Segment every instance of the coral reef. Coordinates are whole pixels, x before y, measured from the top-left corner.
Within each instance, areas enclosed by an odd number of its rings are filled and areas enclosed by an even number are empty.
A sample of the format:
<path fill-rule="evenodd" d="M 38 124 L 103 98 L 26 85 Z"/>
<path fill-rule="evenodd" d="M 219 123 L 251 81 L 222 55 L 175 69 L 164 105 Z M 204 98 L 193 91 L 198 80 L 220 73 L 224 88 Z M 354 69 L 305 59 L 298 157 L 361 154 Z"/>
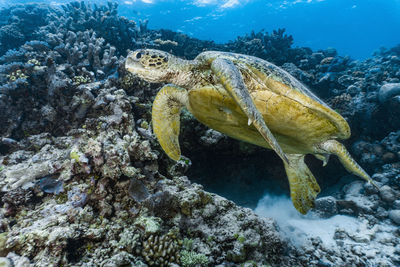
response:
<path fill-rule="evenodd" d="M 73 264 L 79 266 L 83 264 L 114 266 L 120 264 L 161 266 L 171 262 L 179 263 L 181 257 L 185 266 L 208 262 L 216 264 L 228 261 L 240 262 L 249 259 L 256 260 L 262 263 L 295 261 L 283 253 L 284 242 L 280 237 L 272 221 L 267 222 L 254 215 L 250 218 L 246 215 L 250 210 L 237 207 L 231 202 L 203 191 L 200 186 L 191 184 L 187 178 L 177 175 L 186 168 L 176 168 L 174 179 L 168 180 L 159 171 L 159 165 L 165 164 L 165 159 L 160 161 L 154 137 L 150 134 L 146 134 L 147 122 L 136 115 L 142 111 L 136 112 L 133 108 L 139 99 L 112 85 L 118 82 L 110 78 L 104 83 L 94 82 L 78 86 L 67 104 L 71 113 L 63 117 L 70 125 L 65 135 L 55 136 L 50 133 L 25 136 L 18 140 L 2 140 L 6 149 L 0 157 L 3 168 L 0 173 L 1 189 L 6 194 L 2 197 L 4 216 L 2 220 L 4 239 L 1 249 L 8 254 L 15 252 L 34 261 L 37 266 L 62 265 Z M 196 239 L 195 244 L 191 249 L 181 247 L 184 238 Z M 224 224 L 234 220 L 239 222 L 222 232 L 217 230 Z M 234 234 L 249 237 L 249 243 L 238 241 Z M 257 225 L 254 229 L 246 229 L 249 223 Z M 10 225 L 11 218 L 16 218 L 18 223 Z M 198 220 L 208 212 L 201 225 Z M 180 229 L 177 234 L 173 229 Z"/>
<path fill-rule="evenodd" d="M 262 31 L 257 33 L 253 32 L 250 34 L 243 37 L 239 37 L 234 41 L 228 43 L 222 48 L 225 50 L 249 55 L 253 55 L 273 62 L 280 65 L 286 62 L 290 62 L 289 58 L 293 50 L 291 46 L 293 43 L 293 36 L 285 34 L 285 29 L 278 29 L 269 34 Z"/>
<path fill-rule="evenodd" d="M 47 24 L 46 17 L 52 12 L 56 11 L 46 5 L 29 4 L 31 5 L 16 5 L 12 8 L 0 10 L 0 55 L 3 55 L 7 50 L 15 48 L 34 38 L 35 31 L 40 27 Z"/>
<path fill-rule="evenodd" d="M 119 16 L 116 4 L 92 5 L 81 2 L 73 2 L 59 7 L 30 4 L 0 9 L 0 140 L 0 265 L 11 266 L 235 266 L 333 266 L 338 265 L 391 266 L 400 264 L 399 226 L 400 220 L 400 48 L 382 49 L 366 61 L 357 61 L 339 55 L 335 49 L 313 51 L 308 48 L 292 48 L 293 38 L 282 29 L 268 33 L 252 33 L 225 44 L 203 41 L 173 31 L 147 29 L 147 21 L 135 22 Z M 284 175 L 273 154 L 262 149 L 235 141 L 198 123 L 186 112 L 182 113 L 183 158 L 174 164 L 161 150 L 151 130 L 151 103 L 161 84 L 149 84 L 124 70 L 123 63 L 127 50 L 144 46 L 165 50 L 186 58 L 193 58 L 205 50 L 224 50 L 257 56 L 276 63 L 309 86 L 349 121 L 354 134 L 348 144 L 356 158 L 372 174 L 380 190 L 346 175 L 333 158 L 323 176 L 322 187 L 335 186 L 335 190 L 316 201 L 315 216 L 331 218 L 337 215 L 350 216 L 360 223 L 357 229 L 335 229 L 335 246 L 329 246 L 316 237 L 302 247 L 285 238 L 274 220 L 256 215 L 253 210 L 239 206 L 223 197 L 208 192 L 200 185 L 192 182 L 196 168 L 207 174 L 214 185 L 217 180 L 225 186 L 239 184 L 241 192 L 259 199 L 255 191 L 264 185 L 262 180 L 253 181 L 259 172 L 277 181 L 285 189 Z M 319 163 L 311 161 L 310 167 L 320 169 Z M 234 173 L 230 177 L 226 172 L 229 168 Z M 223 166 L 221 173 L 215 170 Z M 209 181 L 197 179 L 205 184 Z"/>

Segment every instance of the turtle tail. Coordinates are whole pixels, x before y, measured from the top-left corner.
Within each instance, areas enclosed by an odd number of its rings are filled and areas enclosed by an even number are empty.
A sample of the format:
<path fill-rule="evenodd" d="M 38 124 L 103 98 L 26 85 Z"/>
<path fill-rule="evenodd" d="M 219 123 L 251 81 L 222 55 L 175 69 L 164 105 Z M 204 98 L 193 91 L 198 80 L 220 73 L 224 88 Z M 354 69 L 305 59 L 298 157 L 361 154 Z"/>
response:
<path fill-rule="evenodd" d="M 321 144 L 320 147 L 323 151 L 336 155 L 339 159 L 340 161 L 346 169 L 348 171 L 359 177 L 364 179 L 368 182 L 370 183 L 378 189 L 380 189 L 378 187 L 371 178 L 362 168 L 351 156 L 343 144 L 335 140 L 328 140 Z"/>

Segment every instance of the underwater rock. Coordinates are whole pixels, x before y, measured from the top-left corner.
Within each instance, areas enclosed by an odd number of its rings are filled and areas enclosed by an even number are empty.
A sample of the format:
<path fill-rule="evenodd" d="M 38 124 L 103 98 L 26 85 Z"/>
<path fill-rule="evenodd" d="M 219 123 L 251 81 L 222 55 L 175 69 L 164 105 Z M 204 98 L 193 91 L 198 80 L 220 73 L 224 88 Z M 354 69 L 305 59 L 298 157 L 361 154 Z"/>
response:
<path fill-rule="evenodd" d="M 346 90 L 346 91 L 350 96 L 354 96 L 358 94 L 361 90 L 361 88 L 360 88 L 353 84 L 353 85 L 348 86 Z"/>
<path fill-rule="evenodd" d="M 12 267 L 14 266 L 13 262 L 9 259 L 5 257 L 0 257 L 0 266 L 5 267 Z"/>
<path fill-rule="evenodd" d="M 220 197 L 203 191 L 199 185 L 190 184 L 186 177 L 180 177 L 170 181 L 164 181 L 161 185 L 163 190 L 167 190 L 172 195 L 177 198 L 181 211 L 181 231 L 193 231 L 201 234 L 205 239 L 201 241 L 206 248 L 207 254 L 212 254 L 216 253 L 220 256 L 209 260 L 212 265 L 220 262 L 234 252 L 230 250 L 226 251 L 222 247 L 242 246 L 247 253 L 238 261 L 243 262 L 247 259 L 253 259 L 258 258 L 262 255 L 272 262 L 283 260 L 283 258 L 279 259 L 273 256 L 283 244 L 276 231 L 273 221 L 257 217 L 248 209 L 235 206 L 232 202 Z M 250 228 L 246 227 L 250 223 L 254 225 Z M 223 229 L 219 227 L 224 225 Z"/>
<path fill-rule="evenodd" d="M 85 191 L 85 189 L 80 188 L 76 186 L 72 188 L 67 192 L 67 194 L 69 203 L 74 207 L 82 207 L 87 203 L 88 199 L 88 197 Z"/>
<path fill-rule="evenodd" d="M 203 136 L 200 137 L 200 141 L 203 145 L 208 146 L 212 146 L 217 144 L 221 139 L 225 137 L 225 135 L 212 129 L 208 129 Z"/>
<path fill-rule="evenodd" d="M 400 225 L 400 210 L 392 210 L 390 211 L 389 212 L 389 218 L 395 222 L 396 224 Z"/>
<path fill-rule="evenodd" d="M 378 166 L 382 164 L 383 162 L 382 158 L 384 153 L 385 152 L 383 148 L 379 143 L 380 142 L 376 142 L 372 144 L 368 142 L 361 140 L 354 142 L 352 149 L 353 150 L 355 155 L 357 155 L 360 159 L 361 163 L 364 164 L 371 166 Z"/>
<path fill-rule="evenodd" d="M 12 216 L 19 211 L 29 204 L 34 198 L 34 193 L 30 190 L 25 190 L 21 188 L 18 188 L 7 192 L 2 196 L 1 200 L 4 204 L 4 215 L 7 216 Z"/>
<path fill-rule="evenodd" d="M 180 156 L 182 157 L 177 161 L 172 164 L 171 165 L 167 170 L 169 175 L 174 176 L 181 176 L 185 174 L 188 170 L 192 164 L 191 160 L 188 158 L 184 156 Z"/>
<path fill-rule="evenodd" d="M 400 209 L 400 200 L 395 200 L 393 204 L 393 208 L 396 209 Z"/>
<path fill-rule="evenodd" d="M 34 185 L 34 180 L 38 178 L 50 175 L 56 172 L 58 167 L 62 166 L 64 157 L 63 151 L 57 149 L 53 149 L 52 148 L 50 152 L 50 146 L 43 148 L 40 153 L 33 158 L 28 159 L 19 164 L 5 167 L 4 171 L 0 172 L 0 186 L 2 189 L 2 191 L 6 191 L 20 187 L 26 189 Z"/>
<path fill-rule="evenodd" d="M 154 215 L 163 219 L 169 219 L 174 217 L 179 210 L 179 205 L 177 197 L 171 194 L 170 192 L 166 191 L 161 191 L 153 194 L 148 198 L 144 201 L 143 206 L 147 208 L 154 213 Z"/>
<path fill-rule="evenodd" d="M 314 209 L 321 217 L 328 218 L 333 216 L 337 214 L 338 212 L 337 207 L 336 200 L 334 197 L 330 196 L 326 197 L 324 197 L 316 199 L 315 203 L 315 207 Z"/>
<path fill-rule="evenodd" d="M 345 186 L 344 190 L 345 194 L 345 198 L 343 199 L 347 202 L 341 202 L 340 206 L 345 207 L 349 208 L 356 214 L 362 213 L 366 213 L 370 214 L 374 212 L 379 205 L 379 203 L 374 197 L 374 195 L 366 197 L 363 193 L 364 189 L 363 188 L 363 182 L 359 181 L 355 181 Z"/>
<path fill-rule="evenodd" d="M 368 196 L 369 195 L 377 194 L 379 191 L 375 186 L 369 183 L 365 183 L 364 186 L 365 192 Z"/>
<path fill-rule="evenodd" d="M 397 95 L 400 95 L 400 83 L 388 83 L 383 85 L 382 85 L 380 89 L 379 90 L 379 99 L 381 103 L 384 103 L 391 98 Z"/>
<path fill-rule="evenodd" d="M 380 192 L 379 193 L 382 199 L 383 200 L 389 203 L 392 203 L 395 199 L 396 201 L 396 197 L 392 190 L 388 185 L 385 185 L 380 188 Z"/>
<path fill-rule="evenodd" d="M 7 254 L 7 258 L 10 259 L 13 265 L 11 266 L 17 266 L 26 267 L 30 266 L 30 260 L 26 257 L 17 255 L 17 254 L 11 252 Z"/>
<path fill-rule="evenodd" d="M 126 252 L 122 251 L 114 255 L 112 255 L 112 257 L 101 262 L 100 265 L 105 267 L 124 266 L 134 266 L 143 267 L 147 266 L 142 262 L 138 260 L 132 255 Z"/>
<path fill-rule="evenodd" d="M 385 146 L 387 150 L 396 154 L 399 154 L 400 150 L 400 131 L 396 131 L 398 132 L 392 132 L 387 135 L 381 142 L 381 144 Z"/>
<path fill-rule="evenodd" d="M 129 188 L 129 193 L 132 198 L 137 202 L 139 203 L 143 201 L 148 198 L 150 194 L 149 193 L 147 188 L 144 183 L 136 178 L 132 178 L 130 181 Z"/>

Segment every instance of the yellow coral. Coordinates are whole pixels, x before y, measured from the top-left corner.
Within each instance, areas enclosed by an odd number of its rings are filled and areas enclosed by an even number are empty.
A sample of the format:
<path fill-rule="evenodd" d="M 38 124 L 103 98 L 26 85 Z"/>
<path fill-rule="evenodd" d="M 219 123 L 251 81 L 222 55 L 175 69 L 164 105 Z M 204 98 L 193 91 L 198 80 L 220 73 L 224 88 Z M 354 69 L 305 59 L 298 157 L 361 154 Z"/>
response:
<path fill-rule="evenodd" d="M 88 76 L 84 76 L 80 75 L 78 76 L 74 76 L 73 79 L 74 85 L 79 85 L 88 83 L 92 82 L 91 78 Z"/>

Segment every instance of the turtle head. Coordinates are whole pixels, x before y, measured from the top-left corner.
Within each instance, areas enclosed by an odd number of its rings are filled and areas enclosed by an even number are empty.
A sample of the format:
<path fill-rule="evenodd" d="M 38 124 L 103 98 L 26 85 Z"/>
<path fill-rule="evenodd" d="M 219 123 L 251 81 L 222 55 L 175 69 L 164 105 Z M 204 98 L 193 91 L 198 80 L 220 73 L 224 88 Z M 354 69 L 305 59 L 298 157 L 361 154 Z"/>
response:
<path fill-rule="evenodd" d="M 173 71 L 170 66 L 170 61 L 174 56 L 166 52 L 158 50 L 150 49 L 138 49 L 128 54 L 125 64 L 126 69 L 130 72 L 137 75 L 141 78 L 147 81 L 152 82 L 164 82 L 168 81 Z"/>

